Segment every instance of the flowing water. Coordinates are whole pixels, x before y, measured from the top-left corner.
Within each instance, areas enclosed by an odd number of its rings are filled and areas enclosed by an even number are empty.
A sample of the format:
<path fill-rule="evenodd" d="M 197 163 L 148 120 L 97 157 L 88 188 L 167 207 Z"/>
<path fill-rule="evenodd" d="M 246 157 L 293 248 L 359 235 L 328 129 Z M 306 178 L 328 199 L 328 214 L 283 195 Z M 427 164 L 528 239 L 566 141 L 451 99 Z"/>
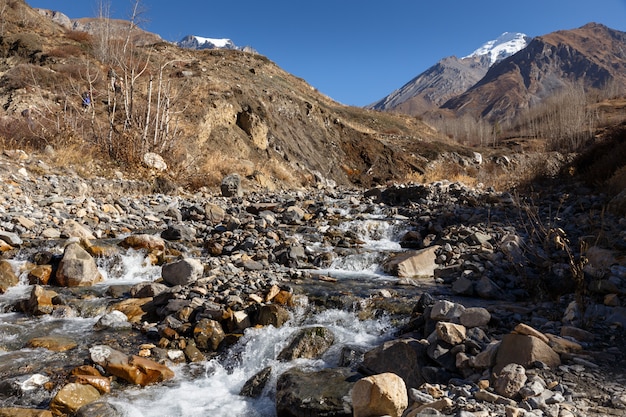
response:
<path fill-rule="evenodd" d="M 110 402 L 123 410 L 127 417 L 170 416 L 203 417 L 209 415 L 214 417 L 263 416 L 275 416 L 274 391 L 276 379 L 283 371 L 295 366 L 312 370 L 338 366 L 342 349 L 347 346 L 362 352 L 372 348 L 391 336 L 393 329 L 390 319 L 384 317 L 373 320 L 359 320 L 354 312 L 331 309 L 309 315 L 305 306 L 293 311 L 291 320 L 282 327 L 249 328 L 233 348 L 226 355 L 201 363 L 174 366 L 176 377 L 165 383 L 144 388 L 115 389 L 109 397 Z M 81 317 L 56 317 L 46 316 L 35 318 L 8 311 L 8 307 L 17 300 L 27 299 L 31 288 L 22 276 L 22 283 L 0 296 L 0 362 L 18 361 L 31 362 L 37 360 L 44 364 L 49 353 L 41 349 L 20 349 L 33 337 L 58 334 L 78 339 L 82 350 L 87 351 L 92 327 L 102 312 L 97 305 L 77 309 Z M 369 218 L 349 221 L 340 225 L 344 232 L 357 234 L 363 243 L 357 248 L 337 257 L 329 268 L 316 272 L 352 282 L 391 281 L 395 279 L 382 273 L 379 265 L 384 254 L 401 250 L 398 240 L 400 221 L 372 216 Z M 153 281 L 160 277 L 160 267 L 147 265 L 141 253 L 130 250 L 107 261 L 100 261 L 99 268 L 106 280 L 91 290 L 103 295 L 107 287 L 114 284 L 132 284 L 144 281 Z M 335 345 L 319 359 L 283 363 L 276 359 L 281 350 L 288 344 L 290 337 L 302 327 L 322 325 L 331 330 L 335 337 Z M 247 380 L 266 367 L 272 367 L 272 376 L 263 395 L 258 400 L 240 396 L 239 392 Z M 98 297 L 87 298 L 84 303 L 97 303 Z"/>

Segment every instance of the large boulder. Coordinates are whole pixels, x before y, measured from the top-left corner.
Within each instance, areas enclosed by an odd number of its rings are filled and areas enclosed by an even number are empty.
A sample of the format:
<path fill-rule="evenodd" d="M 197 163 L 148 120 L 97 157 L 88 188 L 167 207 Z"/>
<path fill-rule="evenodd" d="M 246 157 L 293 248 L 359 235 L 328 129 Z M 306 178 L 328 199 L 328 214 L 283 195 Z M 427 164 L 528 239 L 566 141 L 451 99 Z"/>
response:
<path fill-rule="evenodd" d="M 333 417 L 352 417 L 352 410 L 350 402 L 350 391 L 357 380 L 363 376 L 347 368 L 326 369 L 315 372 L 307 372 L 296 368 L 292 368 L 279 376 L 276 386 L 276 410 L 277 416 L 284 417 L 326 416 Z"/>
<path fill-rule="evenodd" d="M 402 378 L 408 388 L 419 388 L 425 381 L 422 373 L 422 369 L 426 364 L 426 346 L 416 339 L 409 338 L 389 341 L 365 353 L 363 363 L 363 369 L 369 374 L 393 373 Z"/>
<path fill-rule="evenodd" d="M 143 386 L 164 381 L 174 377 L 174 372 L 166 366 L 158 363 L 149 359 L 133 355 L 127 355 L 108 346 L 102 345 L 97 345 L 90 348 L 90 355 L 93 362 L 101 366 L 110 374 L 118 377 L 132 384 Z"/>
<path fill-rule="evenodd" d="M 288 346 L 283 349 L 278 356 L 278 360 L 283 361 L 289 361 L 301 358 L 305 358 L 312 359 L 321 357 L 330 347 L 334 342 L 334 335 L 328 328 L 318 326 L 301 329 L 292 339 Z"/>
<path fill-rule="evenodd" d="M 408 405 L 408 395 L 406 386 L 402 378 L 392 373 L 384 373 L 363 378 L 356 382 L 353 388 L 351 396 L 354 414 L 354 417 L 361 417 L 380 416 L 387 415 L 391 417 L 400 417 L 406 409 Z"/>
<path fill-rule="evenodd" d="M 74 242 L 67 245 L 64 251 L 64 255 L 60 262 L 56 275 L 56 280 L 59 285 L 67 287 L 87 286 L 91 286 L 99 282 L 103 281 L 103 277 L 98 269 L 95 261 L 89 253 L 82 248 L 79 243 Z"/>
<path fill-rule="evenodd" d="M 409 251 L 398 254 L 385 261 L 383 265 L 385 272 L 402 278 L 423 277 L 432 277 L 437 266 L 436 262 L 436 252 L 439 246 L 434 246 L 414 251 Z"/>
<path fill-rule="evenodd" d="M 504 336 L 499 346 L 493 371 L 497 374 L 507 365 L 513 363 L 521 365 L 527 368 L 532 366 L 535 362 L 541 362 L 552 368 L 558 367 L 561 363 L 560 357 L 550 346 L 540 339 L 533 336 L 512 333 Z"/>

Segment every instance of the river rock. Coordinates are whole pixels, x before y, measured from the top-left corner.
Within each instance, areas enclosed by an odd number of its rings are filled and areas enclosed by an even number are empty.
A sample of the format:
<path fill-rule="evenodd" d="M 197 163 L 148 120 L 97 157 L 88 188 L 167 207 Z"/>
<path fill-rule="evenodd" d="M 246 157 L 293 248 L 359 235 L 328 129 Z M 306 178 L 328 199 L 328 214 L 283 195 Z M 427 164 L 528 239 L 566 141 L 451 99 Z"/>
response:
<path fill-rule="evenodd" d="M 74 237 L 80 239 L 84 239 L 91 240 L 96 238 L 91 230 L 90 230 L 85 226 L 72 219 L 69 219 L 65 221 L 61 230 L 61 236 L 67 238 Z"/>
<path fill-rule="evenodd" d="M 9 288 L 14 286 L 19 283 L 19 279 L 14 270 L 12 265 L 9 261 L 5 260 L 0 260 L 0 294 L 5 293 Z"/>
<path fill-rule="evenodd" d="M 456 324 L 445 322 L 438 322 L 436 326 L 437 337 L 441 340 L 451 345 L 456 345 L 462 343 L 466 339 L 467 335 L 467 330 L 464 326 Z"/>
<path fill-rule="evenodd" d="M 547 344 L 540 339 L 536 337 L 511 333 L 504 336 L 498 349 L 494 371 L 497 375 L 507 364 L 515 363 L 526 367 L 530 367 L 536 362 L 541 362 L 552 368 L 559 366 L 561 362 L 559 355 Z"/>
<path fill-rule="evenodd" d="M 440 246 L 433 246 L 431 247 L 415 251 L 409 251 L 393 256 L 383 263 L 383 269 L 388 273 L 402 278 L 423 277 L 432 277 L 437 266 L 436 262 L 436 252 Z"/>
<path fill-rule="evenodd" d="M 129 298 L 110 305 L 109 310 L 110 312 L 114 311 L 118 311 L 122 313 L 126 316 L 128 322 L 133 323 L 140 323 L 149 308 L 147 305 L 154 299 L 151 297 L 147 297 L 143 298 Z M 127 327 L 120 321 L 119 324 L 123 327 Z"/>
<path fill-rule="evenodd" d="M 281 361 L 289 361 L 301 358 L 305 358 L 312 359 L 321 357 L 330 347 L 334 342 L 334 335 L 328 328 L 317 326 L 302 329 L 294 336 L 288 346 L 283 349 L 278 356 L 277 359 Z"/>
<path fill-rule="evenodd" d="M 315 372 L 307 372 L 296 368 L 292 368 L 279 376 L 276 385 L 276 415 L 281 416 L 300 417 L 319 416 L 352 417 L 352 409 L 350 401 L 350 391 L 357 380 L 363 376 L 347 368 L 325 369 Z"/>
<path fill-rule="evenodd" d="M 134 355 L 129 356 L 108 346 L 102 345 L 96 345 L 89 349 L 90 355 L 93 362 L 103 367 L 107 372 L 120 378 L 130 383 L 143 386 L 164 381 L 174 377 L 174 372 L 166 366 L 145 358 Z"/>
<path fill-rule="evenodd" d="M 53 269 L 51 265 L 38 265 L 31 269 L 28 274 L 28 278 L 29 284 L 34 285 L 48 285 L 52 274 Z"/>
<path fill-rule="evenodd" d="M 461 304 L 455 303 L 445 300 L 437 300 L 433 305 L 430 314 L 430 318 L 434 320 L 439 321 L 458 322 L 460 317 L 466 308 Z"/>
<path fill-rule="evenodd" d="M 213 224 L 217 224 L 225 220 L 226 214 L 225 210 L 223 208 L 216 204 L 211 203 L 207 203 L 204 207 L 206 220 Z"/>
<path fill-rule="evenodd" d="M 496 376 L 494 382 L 494 390 L 500 395 L 510 398 L 512 398 L 517 395 L 526 382 L 527 380 L 526 372 L 524 367 L 515 363 L 510 363 L 503 368 Z"/>
<path fill-rule="evenodd" d="M 40 315 L 50 314 L 54 311 L 54 306 L 52 302 L 53 298 L 58 295 L 55 291 L 47 289 L 39 285 L 33 285 L 30 296 L 26 304 L 25 312 L 35 316 Z"/>
<path fill-rule="evenodd" d="M 202 263 L 199 260 L 191 258 L 186 258 L 163 265 L 162 270 L 162 276 L 164 281 L 171 286 L 192 284 L 202 277 L 204 270 Z"/>
<path fill-rule="evenodd" d="M 112 330 L 116 331 L 125 330 L 130 330 L 132 327 L 131 323 L 128 321 L 128 317 L 122 312 L 118 310 L 114 310 L 105 314 L 98 320 L 94 326 L 94 329 L 98 331 L 107 330 Z"/>
<path fill-rule="evenodd" d="M 67 351 L 73 349 L 77 346 L 77 342 L 71 338 L 57 335 L 51 335 L 49 336 L 45 336 L 33 338 L 28 341 L 27 346 L 33 348 L 44 348 L 52 351 L 61 352 Z"/>
<path fill-rule="evenodd" d="M 365 353 L 362 365 L 363 371 L 368 374 L 394 373 L 403 379 L 407 387 L 412 388 L 417 388 L 425 382 L 421 371 L 423 366 L 425 366 L 426 352 L 426 347 L 417 339 L 398 339 L 386 342 L 379 346 Z"/>
<path fill-rule="evenodd" d="M 127 415 L 124 411 L 120 410 L 117 406 L 111 404 L 101 399 L 100 399 L 80 407 L 75 416 L 76 417 L 123 417 Z"/>
<path fill-rule="evenodd" d="M 197 322 L 193 330 L 194 339 L 197 347 L 202 350 L 217 351 L 220 344 L 224 339 L 226 335 L 220 323 L 215 320 L 204 318 Z"/>
<path fill-rule="evenodd" d="M 461 324 L 468 328 L 478 327 L 482 327 L 487 325 L 491 319 L 491 315 L 487 309 L 480 307 L 469 307 L 464 310 L 461 314 L 459 318 Z"/>
<path fill-rule="evenodd" d="M 279 305 L 275 304 L 267 304 L 260 307 L 258 313 L 257 324 L 265 326 L 266 325 L 271 325 L 275 327 L 280 327 L 291 318 L 287 309 Z"/>
<path fill-rule="evenodd" d="M 400 417 L 408 405 L 408 398 L 407 389 L 403 379 L 392 373 L 384 373 L 363 378 L 356 382 L 352 390 L 351 396 L 353 408 L 353 413 L 354 417 L 386 416 L 395 417 Z"/>
<path fill-rule="evenodd" d="M 120 246 L 124 248 L 131 248 L 137 250 L 142 250 L 159 255 L 163 253 L 165 249 L 165 241 L 161 237 L 153 235 L 147 234 L 137 234 L 128 236 L 119 243 Z"/>
<path fill-rule="evenodd" d="M 0 240 L 7 243 L 8 245 L 15 246 L 19 246 L 23 244 L 23 242 L 19 235 L 15 233 L 2 230 L 0 230 Z"/>
<path fill-rule="evenodd" d="M 69 383 L 62 388 L 55 396 L 50 405 L 50 409 L 54 415 L 58 416 L 67 415 L 73 415 L 84 405 L 97 400 L 100 398 L 100 393 L 93 386 L 74 383 Z"/>
<path fill-rule="evenodd" d="M 257 398 L 261 396 L 266 385 L 269 380 L 272 373 L 272 367 L 267 367 L 262 370 L 246 381 L 244 385 L 240 391 L 239 395 L 252 398 Z"/>
<path fill-rule="evenodd" d="M 98 269 L 95 260 L 77 243 L 70 243 L 65 248 L 63 257 L 60 262 L 56 275 L 56 280 L 59 285 L 68 287 L 85 286 L 91 286 L 104 280 Z"/>

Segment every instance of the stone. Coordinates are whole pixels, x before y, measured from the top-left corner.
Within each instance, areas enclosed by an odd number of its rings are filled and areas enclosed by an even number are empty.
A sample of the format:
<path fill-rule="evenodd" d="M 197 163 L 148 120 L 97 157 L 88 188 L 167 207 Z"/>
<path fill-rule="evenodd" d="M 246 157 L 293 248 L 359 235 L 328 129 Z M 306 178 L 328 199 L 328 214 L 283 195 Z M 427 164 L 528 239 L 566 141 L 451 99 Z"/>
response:
<path fill-rule="evenodd" d="M 226 217 L 226 213 L 224 209 L 216 204 L 211 203 L 207 203 L 204 207 L 206 220 L 213 224 L 218 224 L 222 222 Z"/>
<path fill-rule="evenodd" d="M 124 248 L 131 248 L 137 250 L 144 250 L 149 253 L 162 254 L 165 249 L 165 243 L 164 239 L 158 236 L 147 234 L 137 234 L 128 236 L 121 241 L 119 245 Z"/>
<path fill-rule="evenodd" d="M 438 300 L 433 304 L 430 315 L 430 318 L 437 321 L 442 321 L 457 322 L 462 314 L 466 308 L 461 304 L 455 303 L 445 300 Z"/>
<path fill-rule="evenodd" d="M 158 363 L 149 359 L 134 355 L 127 355 L 110 347 L 103 345 L 96 345 L 89 349 L 90 355 L 93 362 L 103 367 L 107 372 L 120 378 L 132 384 L 143 386 L 168 380 L 174 377 L 174 372 L 166 366 Z"/>
<path fill-rule="evenodd" d="M 55 415 L 74 415 L 83 406 L 100 398 L 100 394 L 97 389 L 89 385 L 85 385 L 76 383 L 68 383 L 55 396 L 50 404 L 50 410 Z"/>
<path fill-rule="evenodd" d="M 267 383 L 270 379 L 272 372 L 272 367 L 267 367 L 262 370 L 246 381 L 239 394 L 240 395 L 251 398 L 259 398 L 262 394 L 265 387 Z"/>
<path fill-rule="evenodd" d="M 403 252 L 393 256 L 383 263 L 383 269 L 388 273 L 402 278 L 421 277 L 432 277 L 437 266 L 436 261 L 436 252 L 440 246 L 433 246 L 420 250 Z"/>
<path fill-rule="evenodd" d="M 243 197 L 243 191 L 241 185 L 241 177 L 237 174 L 231 174 L 224 177 L 220 185 L 220 189 L 223 197 Z"/>
<path fill-rule="evenodd" d="M 2 230 L 0 230 L 0 240 L 1 240 L 12 246 L 19 246 L 23 244 L 23 242 L 19 235 L 15 233 Z"/>
<path fill-rule="evenodd" d="M 256 319 L 257 324 L 265 326 L 267 325 L 271 325 L 275 327 L 280 327 L 290 319 L 290 315 L 287 309 L 279 305 L 275 304 L 269 304 L 265 305 L 262 305 L 259 309 L 257 320 Z"/>
<path fill-rule="evenodd" d="M 451 345 L 457 345 L 462 343 L 466 338 L 466 329 L 464 326 L 447 322 L 438 322 L 436 326 L 437 337 L 442 341 Z"/>
<path fill-rule="evenodd" d="M 320 357 L 331 347 L 334 342 L 334 335 L 329 329 L 319 326 L 302 329 L 293 336 L 290 342 L 279 354 L 277 358 L 280 361 L 291 361 L 300 358 L 314 359 Z"/>
<path fill-rule="evenodd" d="M 30 285 L 47 285 L 51 278 L 53 269 L 51 265 L 38 265 L 29 271 L 28 276 L 28 280 Z"/>
<path fill-rule="evenodd" d="M 146 152 L 143 156 L 142 160 L 145 166 L 151 169 L 158 171 L 166 171 L 168 168 L 167 164 L 161 155 L 151 152 Z"/>
<path fill-rule="evenodd" d="M 535 337 L 547 344 L 550 342 L 547 336 L 533 328 L 523 323 L 519 323 L 514 329 L 514 333 L 531 336 Z"/>
<path fill-rule="evenodd" d="M 480 369 L 484 369 L 493 367 L 495 365 L 498 349 L 501 342 L 499 341 L 494 341 L 487 345 L 485 349 L 474 357 L 470 359 L 470 366 Z"/>
<path fill-rule="evenodd" d="M 484 275 L 475 285 L 475 290 L 476 294 L 482 298 L 487 299 L 503 299 L 503 292 L 501 288 L 493 281 Z"/>
<path fill-rule="evenodd" d="M 67 238 L 74 237 L 79 239 L 83 239 L 92 240 L 96 238 L 92 231 L 85 226 L 72 219 L 66 220 L 61 229 L 61 236 Z"/>
<path fill-rule="evenodd" d="M 206 360 L 206 356 L 196 347 L 195 342 L 193 343 L 188 343 L 183 350 L 185 356 L 189 362 L 201 362 Z"/>
<path fill-rule="evenodd" d="M 45 336 L 33 338 L 28 341 L 27 346 L 33 348 L 44 348 L 51 351 L 60 352 L 68 351 L 77 347 L 77 342 L 73 339 L 67 337 L 56 335 L 51 335 L 49 336 Z"/>
<path fill-rule="evenodd" d="M 4 293 L 11 287 L 15 286 L 19 283 L 19 279 L 12 265 L 9 261 L 2 259 L 4 260 L 0 260 L 0 294 Z"/>
<path fill-rule="evenodd" d="M 561 329 L 560 335 L 564 337 L 570 337 L 575 339 L 580 342 L 593 342 L 595 339 L 595 335 L 590 332 L 580 328 L 572 326 L 562 326 Z"/>
<path fill-rule="evenodd" d="M 366 417 L 387 415 L 391 417 L 400 417 L 408 406 L 408 397 L 406 385 L 400 377 L 392 373 L 384 373 L 363 378 L 355 383 L 351 395 L 354 417 Z"/>
<path fill-rule="evenodd" d="M 52 300 L 53 298 L 58 295 L 55 291 L 49 290 L 39 285 L 33 285 L 30 296 L 26 304 L 26 311 L 30 314 L 35 316 L 49 314 L 53 313 L 54 307 Z"/>
<path fill-rule="evenodd" d="M 127 414 L 116 406 L 105 401 L 101 400 L 97 400 L 81 407 L 77 412 L 75 417 L 125 417 Z"/>
<path fill-rule="evenodd" d="M 58 284 L 66 287 L 91 286 L 104 280 L 98 269 L 95 260 L 77 243 L 70 243 L 65 248 L 63 257 L 61 260 L 55 277 Z"/>
<path fill-rule="evenodd" d="M 435 414 L 446 409 L 451 408 L 454 404 L 453 400 L 449 398 L 445 397 L 426 404 L 423 404 L 415 408 L 410 409 L 410 411 L 404 414 L 404 417 L 420 417 L 430 415 L 439 415 Z"/>
<path fill-rule="evenodd" d="M 194 339 L 197 347 L 202 350 L 211 351 L 217 351 L 220 344 L 226 336 L 222 327 L 218 321 L 205 318 L 199 321 L 196 324 L 193 331 Z"/>
<path fill-rule="evenodd" d="M 515 397 L 524 386 L 527 380 L 525 369 L 523 366 L 514 363 L 510 363 L 503 368 L 496 376 L 493 385 L 496 392 L 500 395 L 510 398 Z"/>
<path fill-rule="evenodd" d="M 572 353 L 581 352 L 583 349 L 582 345 L 571 340 L 565 338 L 550 334 L 546 334 L 549 340 L 548 344 L 557 354 Z"/>
<path fill-rule="evenodd" d="M 494 371 L 497 375 L 507 364 L 515 363 L 526 367 L 530 367 L 537 362 L 541 362 L 549 367 L 554 368 L 560 365 L 561 361 L 559 355 L 547 344 L 540 339 L 532 336 L 511 333 L 504 336 L 498 349 Z"/>
<path fill-rule="evenodd" d="M 401 377 L 408 388 L 418 388 L 425 382 L 421 371 L 427 360 L 426 355 L 426 348 L 419 340 L 409 338 L 407 339 L 399 339 L 388 341 L 377 347 L 365 353 L 362 365 L 365 371 L 370 374 L 375 374 L 391 372 Z"/>
<path fill-rule="evenodd" d="M 129 298 L 110 305 L 109 309 L 111 312 L 115 310 L 122 313 L 126 316 L 128 323 L 140 323 L 146 313 L 147 305 L 154 299 L 151 297 L 146 297 L 142 298 Z M 120 321 L 119 324 L 124 328 L 127 326 Z"/>
<path fill-rule="evenodd" d="M 471 307 L 465 309 L 461 314 L 459 318 L 461 324 L 468 328 L 478 327 L 482 327 L 487 326 L 491 319 L 491 315 L 487 309 L 480 307 Z"/>
<path fill-rule="evenodd" d="M 186 258 L 163 265 L 162 270 L 162 276 L 164 281 L 171 286 L 182 285 L 189 285 L 195 283 L 200 278 L 201 278 L 204 272 L 204 268 L 202 264 L 199 260 L 191 258 Z"/>
<path fill-rule="evenodd" d="M 350 400 L 350 391 L 361 375 L 347 368 L 324 369 L 316 372 L 309 372 L 296 368 L 291 368 L 279 376 L 276 385 L 276 416 L 291 416 L 295 417 L 314 416 L 352 417 L 352 408 Z"/>
<path fill-rule="evenodd" d="M 94 326 L 95 331 L 109 330 L 120 331 L 126 330 L 130 330 L 132 327 L 131 323 L 128 321 L 128 317 L 122 312 L 118 310 L 114 310 L 105 314 L 98 320 Z"/>

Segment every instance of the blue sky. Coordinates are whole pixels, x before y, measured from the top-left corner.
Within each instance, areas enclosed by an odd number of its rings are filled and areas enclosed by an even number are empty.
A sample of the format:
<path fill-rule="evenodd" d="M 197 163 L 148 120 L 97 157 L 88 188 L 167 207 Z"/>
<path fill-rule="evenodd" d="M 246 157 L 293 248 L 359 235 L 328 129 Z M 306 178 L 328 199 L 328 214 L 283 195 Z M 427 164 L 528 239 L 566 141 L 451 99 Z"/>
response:
<path fill-rule="evenodd" d="M 626 0 L 601 0 L 593 3 L 588 0 L 527 0 L 515 2 L 488 0 L 391 0 L 381 1 L 359 0 L 316 0 L 312 1 L 284 0 L 240 0 L 236 1 L 188 0 L 143 0 L 144 29 L 157 33 L 166 40 L 176 41 L 189 34 L 213 38 L 230 38 L 238 46 L 249 45 L 289 72 L 304 79 L 323 93 L 344 104 L 363 106 L 375 102 L 400 87 L 443 57 L 468 55 L 487 41 L 496 38 L 504 32 L 520 32 L 536 36 L 563 29 L 572 29 L 590 22 L 596 22 L 626 32 Z M 25 0 L 29 5 L 61 11 L 72 18 L 97 16 L 99 0 Z M 111 17 L 128 18 L 134 0 L 102 0 L 110 5 Z"/>

